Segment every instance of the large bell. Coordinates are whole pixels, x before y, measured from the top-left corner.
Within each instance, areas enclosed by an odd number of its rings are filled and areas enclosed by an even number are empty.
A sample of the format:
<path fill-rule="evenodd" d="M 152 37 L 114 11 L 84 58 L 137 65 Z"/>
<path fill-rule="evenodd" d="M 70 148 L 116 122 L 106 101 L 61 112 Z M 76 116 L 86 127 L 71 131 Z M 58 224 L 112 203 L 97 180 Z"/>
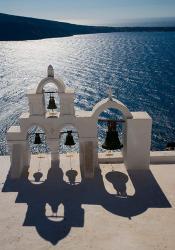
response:
<path fill-rule="evenodd" d="M 72 131 L 70 130 L 71 131 L 67 131 L 67 134 L 65 144 L 67 146 L 71 146 L 75 145 L 75 142 L 72 135 Z"/>
<path fill-rule="evenodd" d="M 47 109 L 48 109 L 52 110 L 57 109 L 57 108 L 54 97 L 52 96 L 50 96 L 49 103 L 47 107 Z"/>
<path fill-rule="evenodd" d="M 109 150 L 114 150 L 121 149 L 123 146 L 120 142 L 118 135 L 118 133 L 116 129 L 116 122 L 114 121 L 108 121 L 108 131 L 106 133 L 106 137 L 105 141 L 102 146 L 102 148 Z"/>
<path fill-rule="evenodd" d="M 41 141 L 40 134 L 39 133 L 35 133 L 35 137 L 34 144 L 41 144 L 42 142 Z"/>

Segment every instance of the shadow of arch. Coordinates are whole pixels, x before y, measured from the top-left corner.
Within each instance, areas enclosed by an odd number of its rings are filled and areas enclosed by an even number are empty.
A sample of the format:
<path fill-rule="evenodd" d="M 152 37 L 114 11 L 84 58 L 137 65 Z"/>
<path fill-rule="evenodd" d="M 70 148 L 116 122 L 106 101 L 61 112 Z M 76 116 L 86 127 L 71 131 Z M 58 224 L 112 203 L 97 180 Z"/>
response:
<path fill-rule="evenodd" d="M 71 226 L 66 219 L 59 221 L 58 222 L 49 220 L 45 214 L 45 203 L 39 203 L 38 205 L 28 204 L 28 208 L 23 226 L 35 226 L 36 229 L 39 235 L 46 240 L 50 242 L 54 245 L 58 244 L 57 243 L 68 235 L 71 229 Z"/>
<path fill-rule="evenodd" d="M 84 227 L 84 209 L 81 208 L 81 203 L 79 200 L 72 196 L 71 186 L 66 183 L 63 179 L 63 173 L 61 169 L 57 167 L 52 167 L 54 168 L 49 169 L 47 180 L 39 186 L 37 185 L 32 185 L 26 178 L 22 181 L 16 202 L 20 203 L 23 202 L 27 203 L 28 207 L 26 215 L 23 226 L 34 226 L 41 237 L 55 245 L 61 240 L 67 236 L 71 229 L 71 227 Z M 52 221 L 46 214 L 46 203 L 50 206 L 54 212 L 58 209 L 61 203 L 64 207 L 64 216 L 63 220 L 59 221 Z"/>
<path fill-rule="evenodd" d="M 83 180 L 81 184 L 76 186 L 69 185 L 62 179 L 63 175 L 62 170 L 57 167 L 49 170 L 48 177 L 44 183 L 40 185 L 33 185 L 25 178 L 21 178 L 17 186 L 15 186 L 15 190 L 18 194 L 15 203 L 26 203 L 28 207 L 23 226 L 34 226 L 41 237 L 55 245 L 69 234 L 72 227 L 84 227 L 84 210 L 81 206 L 84 204 L 95 205 L 101 206 L 109 212 L 115 215 L 117 215 L 131 219 L 134 216 L 136 216 L 144 212 L 149 208 L 170 208 L 171 206 L 153 175 L 151 171 L 127 171 L 136 191 L 134 196 L 129 196 L 125 199 L 121 199 L 108 193 L 105 189 L 100 169 L 96 169 L 96 174 L 94 179 Z M 65 217 L 61 222 L 54 222 L 48 219 L 45 213 L 45 207 L 47 203 L 53 207 L 58 207 L 61 203 L 64 205 Z M 13 191 L 10 181 L 7 179 L 3 188 L 3 192 Z M 118 174 L 119 178 L 126 182 L 126 177 L 122 175 Z M 109 178 L 111 181 L 111 177 L 109 173 Z"/>
<path fill-rule="evenodd" d="M 128 217 L 130 219 L 134 216 L 136 216 L 144 212 L 149 208 L 168 208 L 172 207 L 165 195 L 162 191 L 160 187 L 155 178 L 150 170 L 137 170 L 135 171 L 131 170 L 133 171 L 128 171 L 128 174 L 135 189 L 135 193 L 133 196 L 129 196 L 128 195 L 126 199 L 121 199 L 117 197 L 114 195 L 110 195 L 110 197 L 104 202 L 102 206 L 110 212 L 124 217 Z"/>

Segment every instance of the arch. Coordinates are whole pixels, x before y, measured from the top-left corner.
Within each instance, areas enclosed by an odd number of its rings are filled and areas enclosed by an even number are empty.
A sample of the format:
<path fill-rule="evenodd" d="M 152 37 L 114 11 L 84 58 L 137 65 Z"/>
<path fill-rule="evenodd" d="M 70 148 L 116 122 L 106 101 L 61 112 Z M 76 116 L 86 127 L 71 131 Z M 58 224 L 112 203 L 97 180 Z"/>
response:
<path fill-rule="evenodd" d="M 30 123 L 32 124 L 28 124 L 25 128 L 24 134 L 27 141 L 28 137 L 27 139 L 28 135 L 28 131 L 33 127 L 38 127 L 44 131 L 46 138 L 48 137 L 48 133 L 47 129 L 42 125 L 44 124 L 36 123 Z"/>
<path fill-rule="evenodd" d="M 120 144 L 124 146 L 124 142 L 123 138 L 124 132 L 126 121 L 123 117 L 123 114 L 119 109 L 113 108 L 110 107 L 102 111 L 102 113 L 100 113 L 97 120 L 94 119 L 95 124 L 96 122 L 97 133 L 98 149 L 98 153 L 107 152 L 106 149 L 101 145 L 105 144 L 107 137 L 107 131 L 109 131 L 109 125 L 108 121 L 111 119 L 112 120 L 120 120 L 125 121 L 125 123 L 116 123 L 113 128 L 116 130 L 117 134 L 114 135 L 114 144 L 119 146 Z M 114 151 L 121 151 L 122 153 L 122 147 L 120 148 L 121 147 L 115 148 L 115 147 L 111 150 Z M 109 156 L 111 154 L 111 158 L 114 157 L 115 157 L 112 152 L 112 154 L 110 152 Z M 100 120 L 101 118 L 102 120 L 102 121 Z M 107 140 L 108 142 L 110 141 L 108 140 Z M 103 119 L 104 117 L 104 121 Z"/>
<path fill-rule="evenodd" d="M 56 79 L 52 77 L 47 77 L 43 79 L 42 79 L 40 83 L 39 83 L 37 88 L 36 90 L 36 94 L 41 94 L 43 93 L 43 89 L 46 84 L 50 83 L 54 83 L 58 89 L 58 92 L 61 93 L 65 93 L 65 86 L 64 82 L 60 79 Z"/>
<path fill-rule="evenodd" d="M 61 132 L 64 131 L 66 132 L 66 130 L 73 130 L 75 132 L 76 130 L 77 136 L 74 137 L 77 137 L 78 141 L 78 145 L 79 143 L 79 131 L 76 126 L 72 123 L 65 123 L 61 128 L 60 130 L 59 128 L 58 135 L 58 136 L 61 141 Z M 78 150 L 79 152 L 79 149 Z"/>
<path fill-rule="evenodd" d="M 82 176 L 80 164 L 80 145 L 79 134 L 78 130 L 75 125 L 72 124 L 72 123 L 68 123 L 63 125 L 61 130 L 65 132 L 65 134 L 60 135 L 60 130 L 58 135 L 59 137 L 59 152 L 61 153 L 60 156 L 60 168 L 62 168 L 64 175 L 64 181 L 65 181 L 71 185 L 75 185 L 80 184 L 82 180 Z M 74 132 L 76 132 L 76 134 L 72 134 L 75 145 L 70 146 L 66 146 L 65 143 L 67 134 L 66 132 L 68 131 L 71 130 Z M 65 157 L 61 157 L 61 154 L 65 154 L 66 152 L 66 157 L 69 157 L 67 161 L 65 163 Z"/>
<path fill-rule="evenodd" d="M 44 154 L 48 154 L 48 153 L 50 150 L 49 146 L 47 142 L 47 136 L 43 127 L 44 126 L 34 125 L 30 125 L 28 128 L 26 136 L 26 142 L 27 150 L 27 154 L 30 155 L 29 164 L 29 169 L 31 166 L 31 160 L 34 164 L 35 161 L 32 157 L 32 155 L 44 153 Z M 40 139 L 41 139 L 41 143 L 37 144 L 34 143 L 36 137 L 35 137 L 38 132 L 40 133 L 40 132 L 44 134 L 43 135 L 39 135 Z M 42 177 L 41 175 L 40 178 Z M 34 162 L 32 161 L 34 160 Z M 37 131 L 36 130 L 37 128 Z M 38 130 L 39 128 L 39 131 Z"/>
<path fill-rule="evenodd" d="M 105 99 L 97 103 L 94 107 L 92 111 L 92 117 L 96 120 L 97 120 L 100 114 L 101 113 L 105 110 L 111 108 L 117 109 L 117 110 L 121 111 L 121 112 L 123 115 L 125 119 L 132 119 L 133 117 L 131 113 L 127 107 L 121 102 L 116 99 L 112 99 L 112 100 L 108 98 Z"/>
<path fill-rule="evenodd" d="M 61 132 L 63 130 L 67 127 L 73 127 L 77 132 L 80 137 L 80 132 L 78 127 L 77 124 L 72 121 L 73 122 L 67 122 L 63 123 L 60 127 L 59 125 L 58 134 L 59 136 Z"/>

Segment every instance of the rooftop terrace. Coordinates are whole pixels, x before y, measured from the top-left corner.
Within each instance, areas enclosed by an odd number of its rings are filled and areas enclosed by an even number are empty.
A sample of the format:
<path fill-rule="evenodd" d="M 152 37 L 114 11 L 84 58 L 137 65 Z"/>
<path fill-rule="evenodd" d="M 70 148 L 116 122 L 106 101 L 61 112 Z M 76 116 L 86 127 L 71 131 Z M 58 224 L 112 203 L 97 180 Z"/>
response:
<path fill-rule="evenodd" d="M 5 250 L 44 249 L 74 249 L 111 250 L 118 249 L 141 250 L 166 249 L 171 250 L 175 249 L 175 240 L 174 236 L 175 228 L 175 164 L 150 165 L 150 170 L 135 170 L 130 171 L 126 169 L 123 163 L 113 164 L 100 164 L 100 168 L 96 172 L 95 179 L 81 180 L 78 155 L 74 154 L 72 160 L 72 169 L 78 173 L 74 181 L 68 171 L 70 168 L 70 163 L 68 155 L 60 154 L 60 167 L 50 168 L 50 154 L 47 155 L 33 155 L 30 164 L 29 173 L 17 181 L 9 180 L 7 176 L 10 166 L 10 161 L 9 156 L 0 157 L 1 166 L 0 171 L 0 184 L 2 191 L 0 194 L 0 207 L 1 211 L 0 216 L 0 241 L 1 249 Z M 37 179 L 36 173 L 41 173 L 41 178 Z M 105 158 L 104 153 L 101 158 Z"/>

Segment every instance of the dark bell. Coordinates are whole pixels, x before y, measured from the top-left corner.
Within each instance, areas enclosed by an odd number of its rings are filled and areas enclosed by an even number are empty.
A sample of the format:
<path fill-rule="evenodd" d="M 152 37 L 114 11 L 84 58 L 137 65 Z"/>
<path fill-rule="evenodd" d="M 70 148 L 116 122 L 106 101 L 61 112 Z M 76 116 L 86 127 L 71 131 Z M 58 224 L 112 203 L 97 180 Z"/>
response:
<path fill-rule="evenodd" d="M 108 121 L 108 131 L 106 133 L 106 137 L 105 141 L 102 146 L 102 148 L 109 150 L 114 150 L 121 149 L 123 146 L 120 142 L 118 135 L 118 133 L 116 129 L 116 122 L 114 121 Z"/>
<path fill-rule="evenodd" d="M 71 146 L 75 145 L 75 142 L 72 135 L 72 131 L 67 131 L 67 134 L 65 144 L 67 146 Z"/>
<path fill-rule="evenodd" d="M 47 109 L 48 109 L 52 110 L 57 109 L 57 108 L 54 97 L 52 96 L 50 96 L 49 103 L 47 107 Z"/>
<path fill-rule="evenodd" d="M 41 141 L 40 134 L 39 133 L 35 133 L 35 137 L 34 144 L 41 144 L 42 142 Z"/>

